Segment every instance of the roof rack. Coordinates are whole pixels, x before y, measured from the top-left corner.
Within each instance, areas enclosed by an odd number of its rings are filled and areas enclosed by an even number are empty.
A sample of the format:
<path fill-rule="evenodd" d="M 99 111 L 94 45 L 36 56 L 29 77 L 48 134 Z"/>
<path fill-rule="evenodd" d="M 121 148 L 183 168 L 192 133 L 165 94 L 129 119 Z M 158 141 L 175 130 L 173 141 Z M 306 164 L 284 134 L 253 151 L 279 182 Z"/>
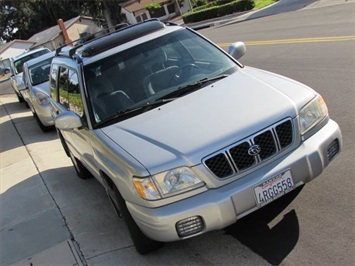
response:
<path fill-rule="evenodd" d="M 164 28 L 165 26 L 161 21 L 157 19 L 148 20 L 141 23 L 130 26 L 121 31 L 111 33 L 105 36 L 112 35 L 107 38 L 101 38 L 94 40 L 86 45 L 81 52 L 81 57 L 87 57 L 95 55 L 112 48 L 135 39 L 156 31 Z"/>
<path fill-rule="evenodd" d="M 129 24 L 125 23 L 121 23 L 111 27 L 102 29 L 102 30 L 96 32 L 84 37 L 74 40 L 59 47 L 54 51 L 56 51 L 55 55 L 57 56 L 58 55 L 67 56 L 72 58 L 78 48 L 89 42 L 98 38 L 100 38 L 109 34 L 110 34 L 110 30 L 114 29 L 113 33 L 121 30 L 127 27 L 129 27 Z M 78 43 L 78 44 L 71 48 L 64 51 L 62 49 L 66 47 L 70 47 L 69 45 L 73 44 L 74 43 Z M 103 34 L 101 35 L 97 37 L 98 34 Z"/>
<path fill-rule="evenodd" d="M 109 49 L 127 42 L 137 38 L 161 29 L 165 27 L 165 25 L 177 25 L 169 22 L 164 23 L 157 19 L 151 19 L 140 23 L 132 25 L 124 24 L 120 24 L 110 28 L 99 31 L 84 38 L 79 39 L 60 47 L 56 49 L 56 56 L 59 55 L 68 57 L 73 58 L 78 48 L 85 46 L 84 47 L 81 52 L 81 57 L 87 57 L 95 55 Z M 75 42 L 80 42 L 76 46 L 70 49 L 63 51 L 62 49 Z M 101 33 L 105 33 L 99 36 L 95 38 L 95 34 L 96 35 Z M 108 31 L 113 28 L 117 30 L 110 32 Z M 103 38 L 109 36 L 109 38 Z"/>

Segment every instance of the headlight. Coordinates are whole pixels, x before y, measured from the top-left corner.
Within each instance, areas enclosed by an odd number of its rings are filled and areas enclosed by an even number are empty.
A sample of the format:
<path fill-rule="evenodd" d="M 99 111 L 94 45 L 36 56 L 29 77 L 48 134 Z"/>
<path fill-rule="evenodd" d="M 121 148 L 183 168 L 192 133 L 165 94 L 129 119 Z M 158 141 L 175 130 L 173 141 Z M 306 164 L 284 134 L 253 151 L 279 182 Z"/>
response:
<path fill-rule="evenodd" d="M 325 102 L 322 97 L 320 95 L 316 96 L 313 100 L 303 107 L 300 111 L 300 131 L 302 135 L 304 134 L 315 126 L 321 121 L 328 115 L 328 110 Z"/>
<path fill-rule="evenodd" d="M 199 187 L 204 186 L 204 182 L 203 182 L 187 167 L 181 167 L 165 172 L 155 175 L 151 178 L 134 178 L 133 183 L 139 194 L 143 198 L 152 200 L 171 196 L 177 194 L 195 189 Z"/>
<path fill-rule="evenodd" d="M 40 91 L 37 91 L 34 93 L 37 101 L 39 105 L 44 105 L 49 103 L 50 101 L 49 96 L 46 94 Z"/>

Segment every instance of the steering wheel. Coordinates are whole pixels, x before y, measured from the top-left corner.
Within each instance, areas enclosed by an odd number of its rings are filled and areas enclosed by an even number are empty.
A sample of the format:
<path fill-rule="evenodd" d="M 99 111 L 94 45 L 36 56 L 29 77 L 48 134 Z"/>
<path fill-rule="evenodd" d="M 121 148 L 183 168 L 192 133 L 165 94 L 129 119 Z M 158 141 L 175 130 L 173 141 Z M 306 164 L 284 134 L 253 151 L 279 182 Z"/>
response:
<path fill-rule="evenodd" d="M 169 81 L 169 86 L 175 85 L 181 83 L 182 80 L 190 74 L 192 70 L 200 68 L 195 64 L 191 63 L 186 65 L 185 65 L 181 67 L 174 73 Z"/>

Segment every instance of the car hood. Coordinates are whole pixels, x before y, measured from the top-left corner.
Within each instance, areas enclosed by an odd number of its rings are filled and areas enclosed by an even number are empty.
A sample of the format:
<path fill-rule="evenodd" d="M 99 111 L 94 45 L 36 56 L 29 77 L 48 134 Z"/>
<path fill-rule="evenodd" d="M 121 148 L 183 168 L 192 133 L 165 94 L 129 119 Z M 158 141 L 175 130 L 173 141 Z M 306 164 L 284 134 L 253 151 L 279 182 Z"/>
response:
<path fill-rule="evenodd" d="M 298 115 L 298 110 L 314 97 L 316 93 L 308 87 L 302 84 L 275 74 L 245 66 L 232 75 L 176 100 L 134 117 L 101 129 L 110 139 L 118 144 L 146 167 L 148 171 L 152 174 L 183 165 L 193 166 L 201 163 L 202 158 L 220 149 L 251 135 L 260 130 L 288 117 L 294 118 Z"/>
<path fill-rule="evenodd" d="M 16 74 L 15 73 L 15 78 L 19 80 L 22 80 L 23 74 L 23 72 L 21 72 Z"/>
<path fill-rule="evenodd" d="M 43 92 L 49 96 L 50 95 L 49 82 L 47 81 L 42 83 L 41 83 L 33 86 L 33 87 L 35 90 L 39 90 Z"/>

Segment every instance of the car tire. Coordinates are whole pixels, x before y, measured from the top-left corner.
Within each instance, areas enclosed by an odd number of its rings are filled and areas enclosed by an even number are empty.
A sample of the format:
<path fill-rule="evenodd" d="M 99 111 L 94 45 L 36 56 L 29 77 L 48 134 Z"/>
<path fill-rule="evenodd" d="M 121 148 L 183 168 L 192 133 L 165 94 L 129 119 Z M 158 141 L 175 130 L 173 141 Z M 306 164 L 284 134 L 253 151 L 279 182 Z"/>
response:
<path fill-rule="evenodd" d="M 162 247 L 164 243 L 157 241 L 151 239 L 144 235 L 144 234 L 138 226 L 131 215 L 123 198 L 116 187 L 114 185 L 114 190 L 118 205 L 120 206 L 114 207 L 119 215 L 124 221 L 127 227 L 130 234 L 132 240 L 135 246 L 136 250 L 139 254 L 144 255 L 152 252 Z"/>
<path fill-rule="evenodd" d="M 34 117 L 35 117 L 36 121 L 40 128 L 43 132 L 48 132 L 54 128 L 51 126 L 45 126 L 41 121 L 36 113 L 33 113 Z"/>
<path fill-rule="evenodd" d="M 92 176 L 91 174 L 81 162 L 82 161 L 78 160 L 70 151 L 70 157 L 76 172 L 78 177 L 81 179 L 88 179 Z"/>
<path fill-rule="evenodd" d="M 5 70 L 4 72 L 5 74 L 9 74 L 10 72 L 10 70 Z"/>
<path fill-rule="evenodd" d="M 16 93 L 18 100 L 20 103 L 24 102 L 24 100 L 22 96 L 21 96 L 17 93 Z"/>
<path fill-rule="evenodd" d="M 70 154 L 69 149 L 62 135 L 58 129 L 57 130 L 56 128 L 57 132 L 58 135 L 64 150 L 67 156 L 70 157 Z"/>

